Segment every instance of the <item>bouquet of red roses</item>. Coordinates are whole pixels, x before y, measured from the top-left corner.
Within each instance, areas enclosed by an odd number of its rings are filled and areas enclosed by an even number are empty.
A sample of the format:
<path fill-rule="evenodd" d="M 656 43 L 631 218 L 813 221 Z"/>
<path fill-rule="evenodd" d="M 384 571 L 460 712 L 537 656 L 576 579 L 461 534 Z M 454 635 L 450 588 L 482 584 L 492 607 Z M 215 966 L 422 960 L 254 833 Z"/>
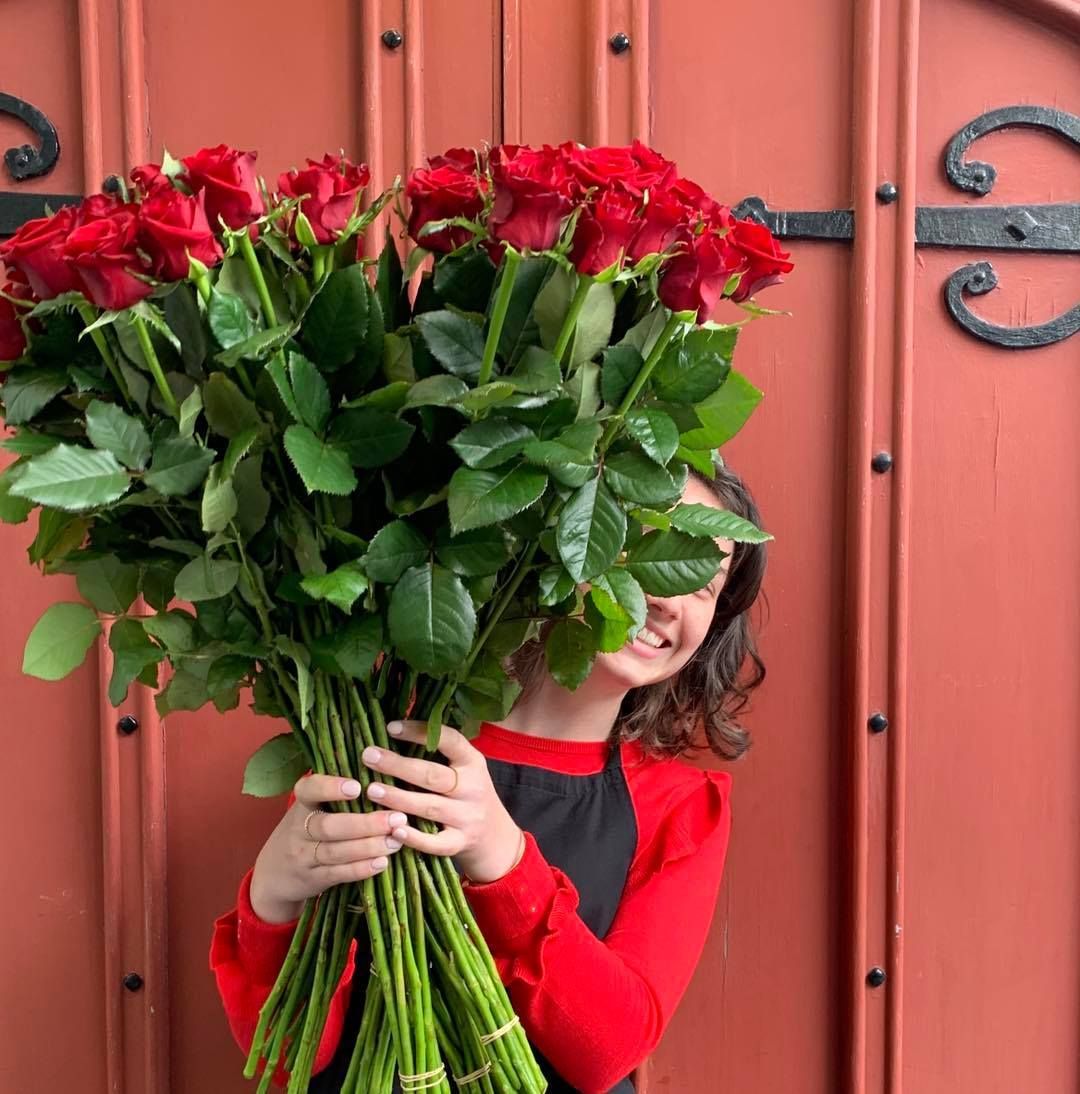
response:
<path fill-rule="evenodd" d="M 53 604 L 28 637 L 24 671 L 48 680 L 71 673 L 104 631 L 111 656 L 110 701 L 120 704 L 135 681 L 156 688 L 159 711 L 233 708 L 250 688 L 254 710 L 288 722 L 247 764 L 245 793 L 283 794 L 307 771 L 378 780 L 358 759 L 367 744 L 390 750 L 387 717 L 427 719 L 429 751 L 447 721 L 466 729 L 505 716 L 519 691 L 504 661 L 526 642 L 543 641 L 549 670 L 568 689 L 580 685 L 598 652 L 619 649 L 644 626 L 646 594 L 677 596 L 708 584 L 723 557 L 714 540 L 769 538 L 731 513 L 679 501 L 690 468 L 711 476 L 717 449 L 741 427 L 762 394 L 730 365 L 741 325 L 761 312 L 748 298 L 792 268 L 766 228 L 736 218 L 657 153 L 637 143 L 624 148 L 506 146 L 451 150 L 409 176 L 403 216 L 415 245 L 403 269 L 392 238 L 375 262 L 360 257 L 357 239 L 399 192 L 396 186 L 365 203 L 368 170 L 335 155 L 282 175 L 272 193 L 254 173 L 254 154 L 220 147 L 132 171 L 133 191 L 97 196 L 26 225 L 0 249 L 10 277 L 0 292 L 0 406 L 15 459 L 0 475 L 0 520 L 18 524 L 39 510 L 30 559 L 48 571 L 74 574 L 83 602 Z M 288 1075 L 289 1091 L 306 1090 L 334 988 L 359 944 L 372 956 L 360 1034 L 350 1052 L 344 1091 L 434 1090 L 541 1091 L 546 1086 L 449 860 L 404 848 L 378 876 L 331 888 L 306 904 L 285 963 L 261 1014 L 244 1075 Z M 709 321 L 724 296 L 747 309 L 738 323 Z M 341 810 L 374 809 L 366 795 Z"/>

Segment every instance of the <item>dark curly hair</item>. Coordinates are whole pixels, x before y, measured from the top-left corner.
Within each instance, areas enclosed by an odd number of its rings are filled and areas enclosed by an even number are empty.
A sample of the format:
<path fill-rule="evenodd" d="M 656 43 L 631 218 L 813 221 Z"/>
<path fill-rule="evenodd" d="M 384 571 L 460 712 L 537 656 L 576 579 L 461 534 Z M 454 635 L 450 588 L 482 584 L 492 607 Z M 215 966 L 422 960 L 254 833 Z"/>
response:
<path fill-rule="evenodd" d="M 725 582 L 717 598 L 713 620 L 703 642 L 691 660 L 674 677 L 627 692 L 612 730 L 611 740 L 639 740 L 646 752 L 665 759 L 695 752 L 710 751 L 724 760 L 736 760 L 751 747 L 750 733 L 734 719 L 748 704 L 750 693 L 764 681 L 767 670 L 757 650 L 749 613 L 761 590 L 767 559 L 766 544 L 735 543 Z M 738 475 L 727 466 L 718 466 L 714 480 L 694 471 L 692 475 L 715 494 L 722 507 L 764 529 L 754 498 Z M 546 626 L 540 637 L 524 645 L 508 660 L 508 670 L 526 692 L 546 672 L 542 647 Z"/>

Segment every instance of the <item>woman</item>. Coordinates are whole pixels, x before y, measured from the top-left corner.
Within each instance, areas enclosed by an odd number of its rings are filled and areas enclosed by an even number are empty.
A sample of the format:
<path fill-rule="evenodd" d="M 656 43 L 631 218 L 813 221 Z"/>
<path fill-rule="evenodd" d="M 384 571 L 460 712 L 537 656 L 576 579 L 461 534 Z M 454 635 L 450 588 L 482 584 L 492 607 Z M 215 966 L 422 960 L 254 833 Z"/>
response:
<path fill-rule="evenodd" d="M 216 920 L 211 962 L 235 1038 L 248 1052 L 260 1009 L 280 969 L 304 900 L 332 886 L 376 874 L 402 845 L 454 858 L 467 897 L 554 1094 L 632 1092 L 631 1072 L 656 1046 L 695 969 L 714 913 L 731 826 L 730 773 L 701 770 L 679 759 L 702 737 L 718 756 L 733 761 L 749 748 L 749 735 L 730 720 L 766 674 L 754 647 L 748 613 L 759 592 L 765 566 L 765 546 L 717 541 L 727 555 L 714 581 L 702 591 L 671 598 L 648 597 L 647 628 L 621 651 L 599 655 L 587 680 L 574 693 L 564 690 L 547 674 L 538 642 L 517 652 L 510 667 L 524 688 L 511 713 L 497 726 L 485 723 L 473 741 L 445 726 L 439 746 L 449 765 L 384 753 L 363 756 L 371 769 L 425 790 L 369 786 L 379 810 L 364 815 L 318 811 L 321 804 L 359 794 L 360 785 L 331 776 L 309 775 L 298 781 L 288 810 L 241 883 L 236 908 Z M 367 976 L 368 957 L 353 944 L 319 1047 L 311 1091 L 339 1091 L 360 1020 L 364 992 L 352 990 L 354 975 Z M 721 467 L 714 481 L 691 474 L 682 499 L 731 511 L 761 526 L 755 503 L 737 476 Z M 406 814 L 439 821 L 443 831 L 427 836 L 408 824 Z M 422 741 L 423 726 L 397 722 L 400 740 Z M 736 679 L 745 660 L 752 662 L 749 680 Z"/>

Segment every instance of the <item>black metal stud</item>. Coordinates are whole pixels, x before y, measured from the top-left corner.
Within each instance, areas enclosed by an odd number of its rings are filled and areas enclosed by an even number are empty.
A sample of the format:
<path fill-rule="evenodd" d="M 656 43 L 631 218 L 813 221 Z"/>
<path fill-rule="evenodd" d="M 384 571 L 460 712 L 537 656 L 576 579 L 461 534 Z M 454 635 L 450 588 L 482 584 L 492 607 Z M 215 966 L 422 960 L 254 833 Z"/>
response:
<path fill-rule="evenodd" d="M 631 46 L 631 39 L 625 32 L 618 32 L 609 39 L 609 46 L 614 54 L 619 55 L 628 51 Z"/>
<path fill-rule="evenodd" d="M 874 966 L 867 975 L 866 982 L 872 987 L 879 987 L 886 982 L 886 972 L 878 966 Z"/>
<path fill-rule="evenodd" d="M 382 42 L 388 49 L 393 50 L 398 49 L 403 43 L 403 36 L 397 29 L 388 29 L 382 33 L 381 38 Z"/>
<path fill-rule="evenodd" d="M 888 728 L 888 719 L 882 712 L 875 712 L 868 720 L 868 727 L 871 732 L 878 733 L 882 732 Z"/>
<path fill-rule="evenodd" d="M 122 183 L 120 178 L 116 174 L 111 174 L 105 178 L 102 184 L 102 192 L 112 194 L 120 194 L 122 187 Z"/>
<path fill-rule="evenodd" d="M 121 717 L 117 723 L 117 730 L 122 734 L 129 735 L 135 732 L 139 727 L 139 720 L 134 716 L 129 714 Z"/>
<path fill-rule="evenodd" d="M 883 451 L 875 454 L 872 459 L 871 464 L 873 470 L 878 473 L 883 473 L 887 471 L 892 467 L 893 461 L 891 454 Z"/>
<path fill-rule="evenodd" d="M 139 990 L 144 984 L 143 978 L 137 973 L 131 972 L 124 976 L 122 982 L 123 986 L 129 991 L 134 992 Z"/>
<path fill-rule="evenodd" d="M 876 189 L 876 197 L 881 204 L 890 204 L 896 201 L 898 197 L 898 188 L 891 182 L 884 182 Z"/>

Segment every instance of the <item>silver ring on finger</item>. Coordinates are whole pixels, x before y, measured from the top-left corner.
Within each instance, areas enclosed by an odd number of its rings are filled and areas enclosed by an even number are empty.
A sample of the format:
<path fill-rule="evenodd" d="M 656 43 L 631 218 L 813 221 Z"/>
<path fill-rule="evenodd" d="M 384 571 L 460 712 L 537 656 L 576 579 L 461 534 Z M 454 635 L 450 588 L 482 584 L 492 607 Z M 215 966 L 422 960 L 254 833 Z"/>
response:
<path fill-rule="evenodd" d="M 314 841 L 314 838 L 310 831 L 309 825 L 312 817 L 325 811 L 317 808 L 317 809 L 310 810 L 305 819 L 304 826 L 308 839 Z"/>
<path fill-rule="evenodd" d="M 317 866 L 324 865 L 319 861 L 318 856 L 318 849 L 322 841 L 320 839 L 319 841 L 315 841 L 313 855 L 314 853 L 314 865 Z"/>

